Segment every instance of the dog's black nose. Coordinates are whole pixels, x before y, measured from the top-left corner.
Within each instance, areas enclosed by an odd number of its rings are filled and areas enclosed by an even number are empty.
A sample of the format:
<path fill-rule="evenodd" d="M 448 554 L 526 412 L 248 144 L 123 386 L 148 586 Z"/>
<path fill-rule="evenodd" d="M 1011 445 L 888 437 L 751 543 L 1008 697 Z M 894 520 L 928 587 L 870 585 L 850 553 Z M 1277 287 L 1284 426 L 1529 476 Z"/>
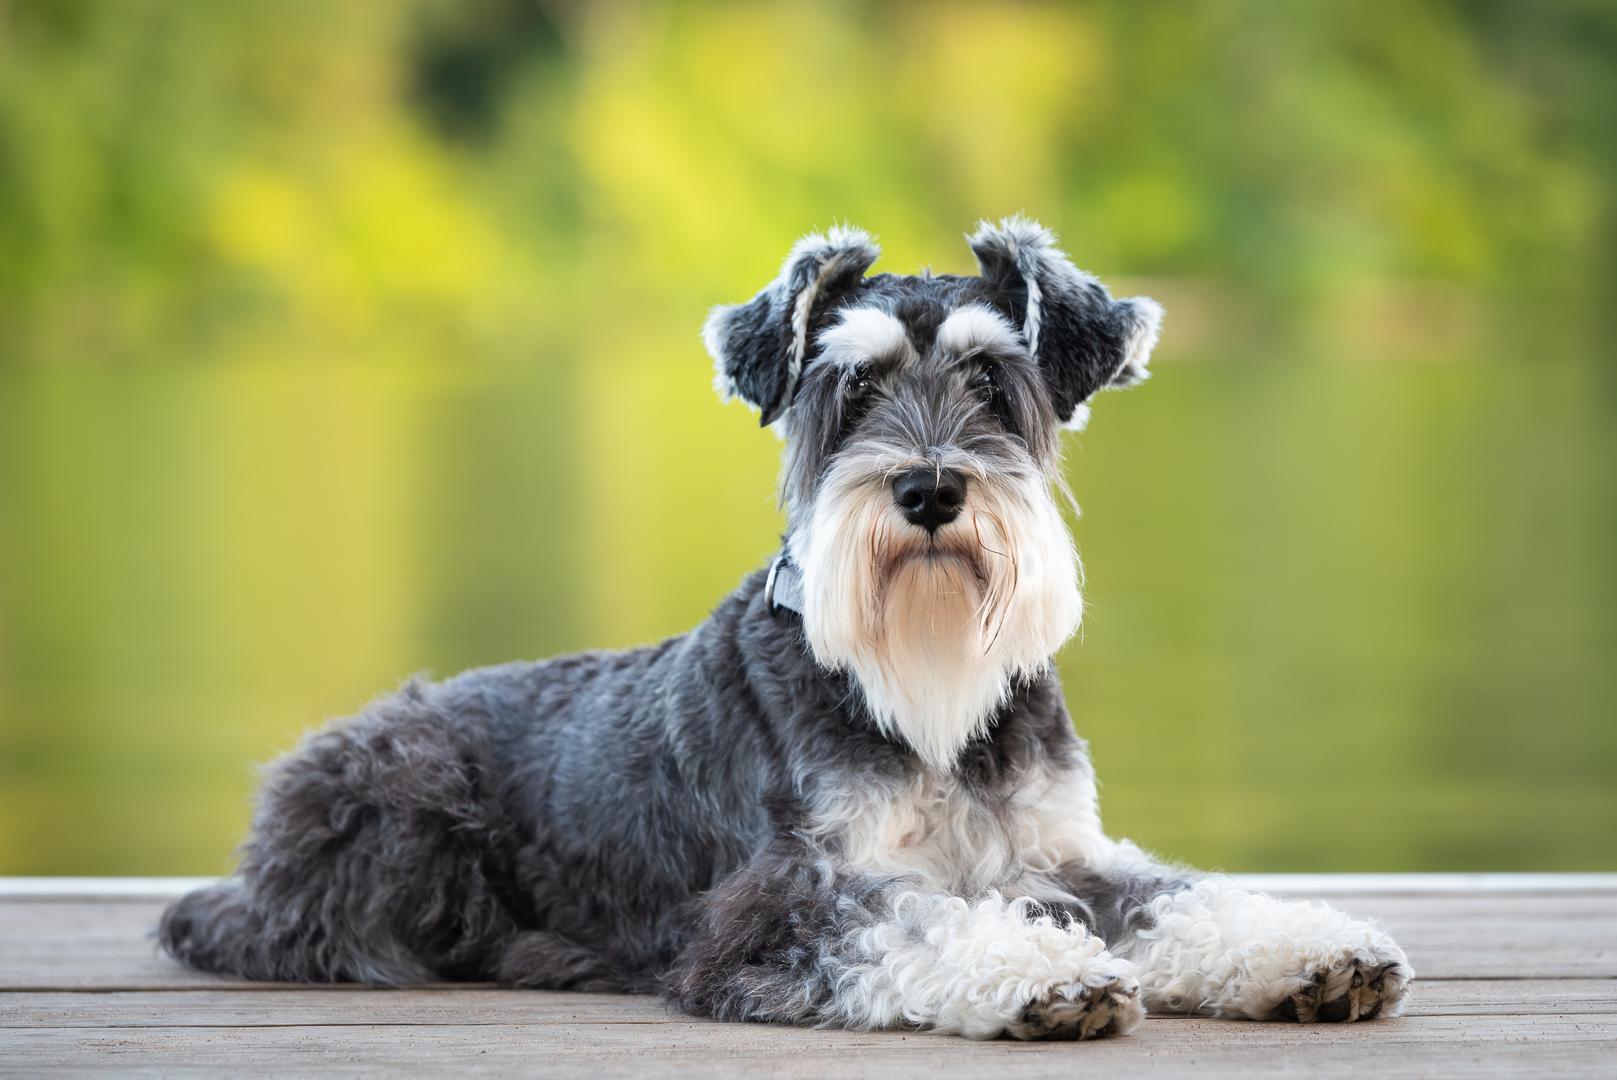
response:
<path fill-rule="evenodd" d="M 893 482 L 893 499 L 909 522 L 932 532 L 954 520 L 964 504 L 966 492 L 966 477 L 955 470 L 926 466 L 910 469 L 900 474 Z"/>

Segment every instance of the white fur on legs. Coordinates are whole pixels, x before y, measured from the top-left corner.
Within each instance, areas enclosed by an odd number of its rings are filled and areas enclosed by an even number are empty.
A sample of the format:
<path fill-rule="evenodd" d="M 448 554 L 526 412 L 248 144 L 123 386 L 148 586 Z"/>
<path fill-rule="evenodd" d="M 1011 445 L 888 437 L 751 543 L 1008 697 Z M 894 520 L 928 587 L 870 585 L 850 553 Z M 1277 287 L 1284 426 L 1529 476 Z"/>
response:
<path fill-rule="evenodd" d="M 837 968 L 833 1020 L 854 1028 L 917 1026 L 979 1039 L 1009 1034 L 1022 1038 L 1085 1038 L 1127 1031 L 1143 1017 L 1133 965 L 1108 953 L 1103 942 L 1080 927 L 1061 924 L 1047 916 L 1031 917 L 1034 902 L 1026 897 L 1007 901 L 995 892 L 973 902 L 951 896 L 908 891 L 895 895 L 887 919 L 852 932 L 831 964 Z"/>
<path fill-rule="evenodd" d="M 1398 1015 L 1403 1009 L 1412 972 L 1404 953 L 1385 930 L 1372 921 L 1355 918 L 1317 901 L 1287 901 L 1241 889 L 1226 879 L 1208 878 L 1182 891 L 1158 897 L 1149 907 L 1156 924 L 1137 933 L 1125 953 L 1136 962 L 1148 1007 L 1251 1019 L 1352 1020 Z"/>

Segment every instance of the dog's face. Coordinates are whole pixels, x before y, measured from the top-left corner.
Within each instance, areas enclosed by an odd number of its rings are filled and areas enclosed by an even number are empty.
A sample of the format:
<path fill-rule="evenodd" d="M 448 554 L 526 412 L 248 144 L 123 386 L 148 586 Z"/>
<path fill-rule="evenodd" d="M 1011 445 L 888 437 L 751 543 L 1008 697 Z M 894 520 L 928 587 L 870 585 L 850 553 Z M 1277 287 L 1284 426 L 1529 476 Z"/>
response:
<path fill-rule="evenodd" d="M 877 723 L 906 740 L 932 766 L 946 769 L 969 739 L 982 731 L 1017 679 L 1036 675 L 1077 627 L 1081 614 L 1078 561 L 1060 511 L 1059 430 L 1083 424 L 1093 392 L 1141 380 L 1160 322 L 1160 309 L 1149 299 L 1113 300 L 1100 283 L 1076 270 L 1038 225 L 1015 219 L 981 228 L 969 239 L 982 270 L 977 277 L 865 275 L 879 252 L 863 232 L 845 229 L 808 237 L 793 249 L 779 278 L 747 304 L 715 309 L 704 336 L 718 366 L 720 391 L 747 399 L 787 438 L 781 494 L 788 513 L 788 550 L 803 575 L 805 632 L 819 664 L 852 672 Z"/>

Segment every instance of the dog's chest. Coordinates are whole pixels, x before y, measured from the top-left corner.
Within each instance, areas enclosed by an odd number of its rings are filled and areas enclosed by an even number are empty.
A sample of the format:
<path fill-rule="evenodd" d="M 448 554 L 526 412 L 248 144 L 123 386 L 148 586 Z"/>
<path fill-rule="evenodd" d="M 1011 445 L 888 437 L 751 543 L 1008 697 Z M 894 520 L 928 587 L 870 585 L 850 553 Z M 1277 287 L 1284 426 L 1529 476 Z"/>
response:
<path fill-rule="evenodd" d="M 848 868 L 874 874 L 912 877 L 923 888 L 968 896 L 995 889 L 1009 895 L 1046 893 L 1043 881 L 1064 863 L 1089 861 L 1101 851 L 1104 843 L 1095 807 L 1094 786 L 1087 773 L 1057 771 L 1039 765 L 1029 770 L 1015 786 L 999 791 L 982 791 L 951 776 L 928 771 L 896 782 L 860 778 L 846 784 L 821 786 L 811 804 L 811 830 Z"/>

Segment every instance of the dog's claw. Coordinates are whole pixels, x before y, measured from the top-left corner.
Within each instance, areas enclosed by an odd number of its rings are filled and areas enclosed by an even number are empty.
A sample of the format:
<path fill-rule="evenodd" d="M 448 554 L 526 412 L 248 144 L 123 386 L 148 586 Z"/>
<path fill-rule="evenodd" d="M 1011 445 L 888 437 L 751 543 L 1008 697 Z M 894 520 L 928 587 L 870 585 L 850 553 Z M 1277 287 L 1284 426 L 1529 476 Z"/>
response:
<path fill-rule="evenodd" d="M 1083 1040 L 1121 1034 L 1129 1030 L 1144 1017 L 1144 1009 L 1139 999 L 1138 981 L 1132 976 L 1113 977 L 1098 986 L 1074 985 L 1054 988 L 1045 996 L 1028 1004 L 1023 1010 L 1020 1021 L 1007 1029 L 1007 1033 L 1017 1038 L 1033 1040 Z"/>
<path fill-rule="evenodd" d="M 1402 1004 L 1411 973 L 1403 961 L 1386 959 L 1378 962 L 1364 956 L 1354 956 L 1322 969 L 1315 970 L 1301 987 L 1274 1006 L 1272 1018 L 1292 1022 L 1348 1022 L 1375 1019 L 1389 1009 L 1395 1012 Z M 1322 1000 L 1326 988 L 1333 985 L 1341 988 L 1333 997 Z"/>

